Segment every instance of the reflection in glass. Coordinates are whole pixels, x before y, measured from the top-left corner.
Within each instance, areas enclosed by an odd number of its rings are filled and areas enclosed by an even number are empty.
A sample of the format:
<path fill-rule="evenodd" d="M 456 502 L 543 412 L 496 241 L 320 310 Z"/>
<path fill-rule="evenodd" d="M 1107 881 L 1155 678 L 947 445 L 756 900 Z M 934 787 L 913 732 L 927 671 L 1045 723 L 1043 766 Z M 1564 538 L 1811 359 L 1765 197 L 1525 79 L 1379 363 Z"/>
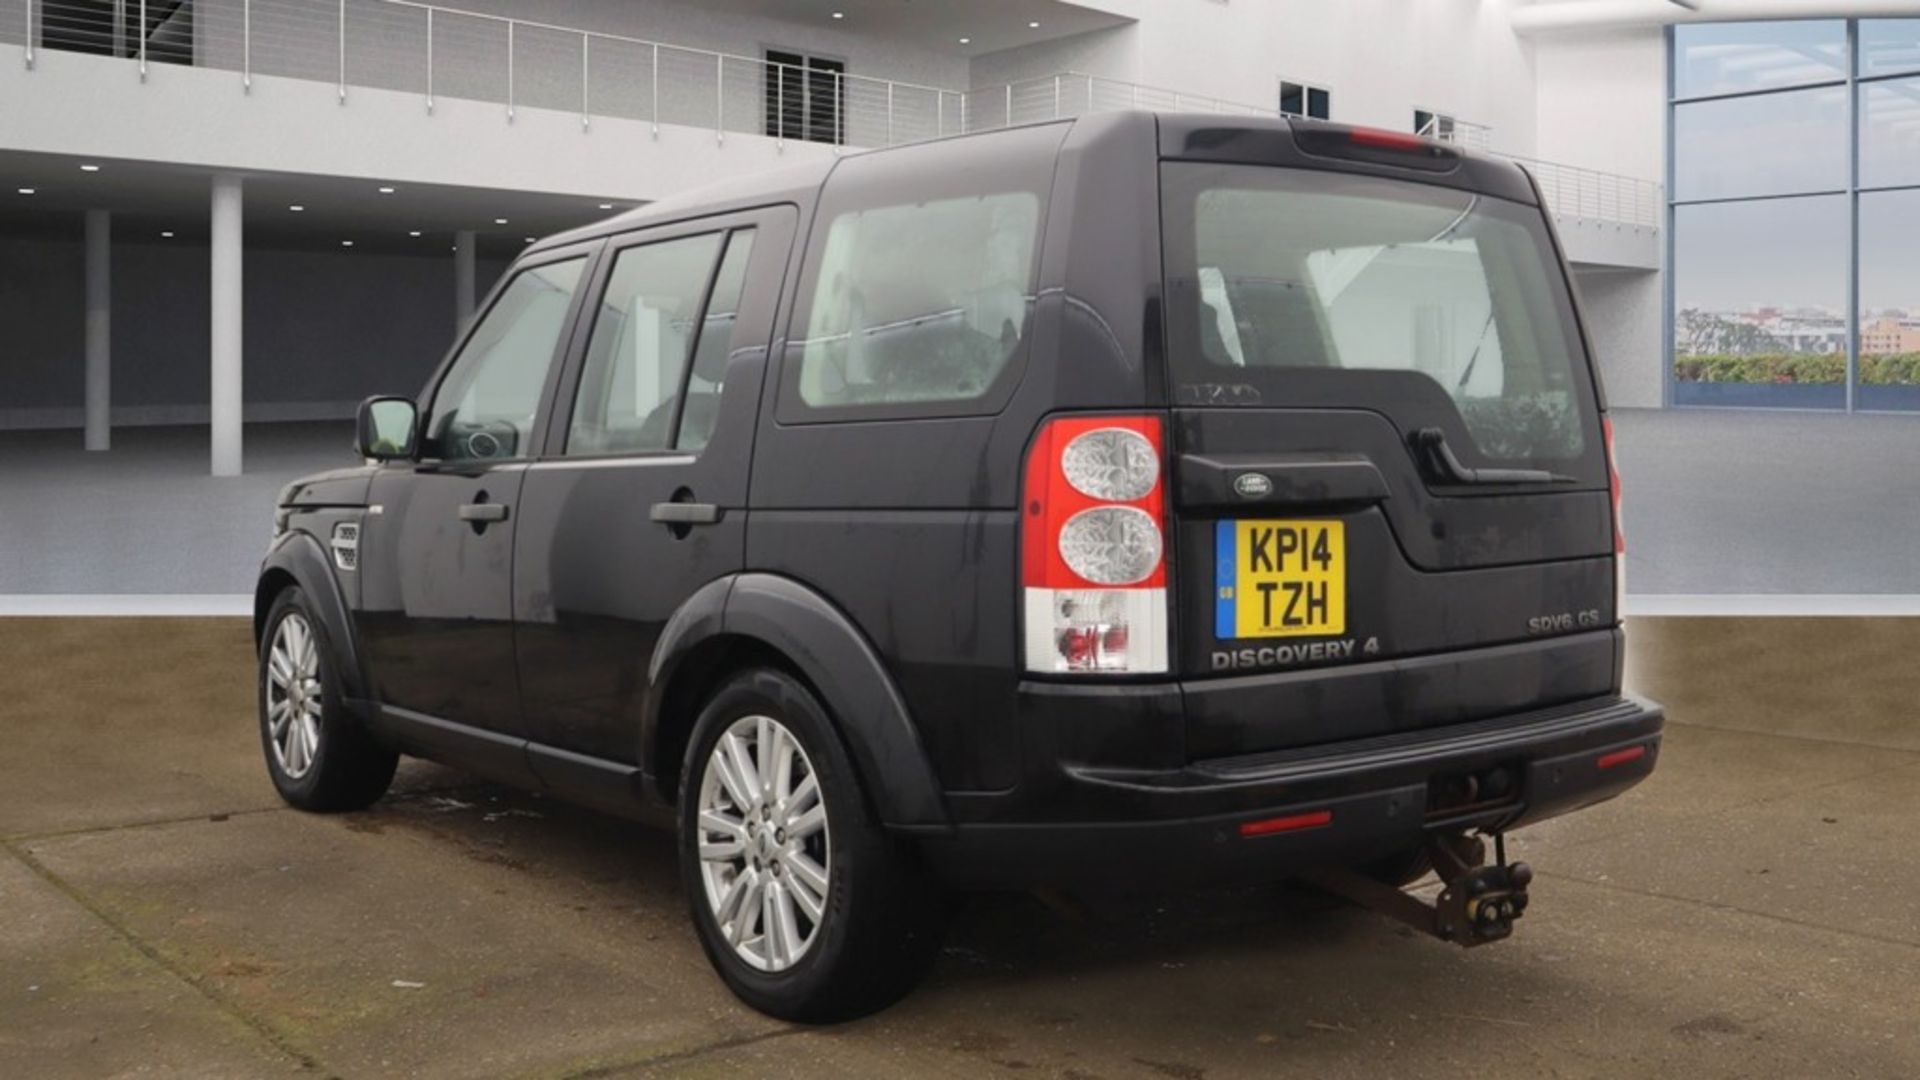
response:
<path fill-rule="evenodd" d="M 1845 86 L 1676 105 L 1674 109 L 1675 198 L 1684 201 L 1839 190 L 1848 185 L 1848 113 Z"/>
<path fill-rule="evenodd" d="M 1862 187 L 1878 187 L 1920 183 L 1920 78 L 1895 80 L 1861 84 L 1860 117 L 1860 162 Z"/>
<path fill-rule="evenodd" d="M 1674 213 L 1674 399 L 1676 404 L 1817 408 L 1844 408 L 1847 335 L 1848 200 L 1844 195 L 1676 207 Z"/>
<path fill-rule="evenodd" d="M 1858 408 L 1884 410 L 1920 410 L 1920 262 L 1912 255 L 1920 243 L 1920 190 L 1862 194 L 1860 201 L 1860 338 Z"/>
<path fill-rule="evenodd" d="M 1920 19 L 1861 20 L 1858 32 L 1860 60 L 1859 73 L 1862 77 L 1887 75 L 1920 70 Z"/>
<path fill-rule="evenodd" d="M 1847 78 L 1846 33 L 1844 20 L 1753 22 L 1678 25 L 1674 29 L 1674 96 L 1684 98 L 1799 86 Z"/>

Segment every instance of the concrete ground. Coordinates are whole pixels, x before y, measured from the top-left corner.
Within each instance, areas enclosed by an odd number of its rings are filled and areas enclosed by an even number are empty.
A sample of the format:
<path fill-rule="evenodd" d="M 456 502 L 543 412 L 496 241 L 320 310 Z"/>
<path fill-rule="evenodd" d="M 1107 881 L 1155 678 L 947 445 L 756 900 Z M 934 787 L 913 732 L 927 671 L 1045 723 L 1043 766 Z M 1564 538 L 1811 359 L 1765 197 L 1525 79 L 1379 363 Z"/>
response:
<path fill-rule="evenodd" d="M 710 972 L 692 935 L 667 835 L 413 763 L 393 794 L 367 813 L 325 818 L 283 809 L 266 783 L 253 722 L 248 629 L 238 619 L 0 619 L 0 1076 L 1001 1076 L 1191 1078 L 1266 1076 L 1920 1076 L 1920 864 L 1909 853 L 1920 810 L 1920 675 L 1907 660 L 1920 642 L 1920 620 L 1658 620 L 1635 624 L 1631 681 L 1669 701 L 1675 721 L 1656 777 L 1619 801 L 1517 835 L 1514 850 L 1539 869 L 1535 903 L 1511 941 L 1466 953 L 1302 890 L 1073 903 L 1001 895 L 971 900 L 929 982 L 894 1010 L 841 1028 L 807 1029 L 771 1021 L 736 1004 Z"/>
<path fill-rule="evenodd" d="M 1634 597 L 1815 594 L 1920 596 L 1920 474 L 1920 417 L 1713 410 L 1620 410 L 1614 412 L 1627 499 L 1628 585 Z M 197 427 L 121 429 L 107 455 L 84 452 L 78 432 L 0 432 L 0 611 L 37 596 L 197 594 L 227 598 L 228 609 L 244 604 L 266 543 L 274 495 L 285 482 L 305 473 L 352 464 L 350 423 L 249 424 L 246 477 L 209 478 L 207 431 Z M 1681 610 L 1718 610 L 1713 604 L 1682 604 Z"/>

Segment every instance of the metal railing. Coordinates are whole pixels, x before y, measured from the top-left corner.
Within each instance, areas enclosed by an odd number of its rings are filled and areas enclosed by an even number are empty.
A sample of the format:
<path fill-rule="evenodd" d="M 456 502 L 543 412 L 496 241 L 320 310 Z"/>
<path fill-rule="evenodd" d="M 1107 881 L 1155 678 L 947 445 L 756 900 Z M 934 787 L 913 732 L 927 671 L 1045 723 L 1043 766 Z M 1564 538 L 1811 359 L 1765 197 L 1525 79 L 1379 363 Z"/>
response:
<path fill-rule="evenodd" d="M 143 67 L 164 41 L 168 61 L 237 72 L 248 89 L 257 74 L 330 82 L 343 103 L 356 86 L 416 93 L 430 112 L 442 98 L 499 104 L 509 119 L 525 107 L 573 112 L 588 126 L 595 116 L 625 119 L 711 129 L 720 140 L 732 132 L 870 147 L 934 138 L 959 131 L 964 92 L 836 72 L 812 71 L 755 58 L 406 0 L 195 0 L 185 35 L 160 32 L 147 5 L 175 6 L 165 0 L 122 0 L 137 11 L 121 20 L 100 5 L 67 0 L 0 0 L 0 43 L 21 44 L 30 68 L 37 52 L 50 48 L 138 58 Z M 95 48 L 94 42 L 122 40 L 125 46 Z"/>
<path fill-rule="evenodd" d="M 596 116 L 648 122 L 657 136 L 663 124 L 711 130 L 720 141 L 733 132 L 867 149 L 1111 110 L 1141 109 L 1251 116 L 1279 116 L 1277 109 L 1071 71 L 962 91 L 780 64 L 766 60 L 405 0 L 196 0 L 187 8 L 173 0 L 117 0 L 107 5 L 69 0 L 0 0 L 0 43 L 22 45 L 28 67 L 45 47 L 136 59 L 143 78 L 152 62 L 236 71 L 244 88 L 259 74 L 331 83 L 343 104 L 356 86 L 416 94 L 430 113 L 443 98 L 502 106 L 508 121 L 523 107 L 573 112 L 587 128 Z M 1534 171 L 1554 212 L 1658 229 L 1664 200 L 1658 182 L 1521 158 Z M 1492 129 L 1455 120 L 1451 140 L 1484 151 Z"/>
<path fill-rule="evenodd" d="M 967 91 L 962 130 L 976 131 L 1014 124 L 1045 121 L 1102 111 L 1133 108 L 1256 116 L 1278 116 L 1280 111 L 1211 97 L 1139 85 L 1074 71 L 997 86 Z M 1506 154 L 1501 155 L 1524 165 L 1536 176 L 1550 210 L 1557 214 L 1658 230 L 1664 207 L 1663 185 L 1655 181 Z M 1490 148 L 1492 128 L 1455 120 L 1443 139 L 1479 152 L 1498 153 Z"/>
<path fill-rule="evenodd" d="M 1654 230 L 1661 228 L 1665 207 L 1664 186 L 1658 182 L 1617 174 L 1512 155 L 1500 155 L 1521 163 L 1535 176 L 1547 205 L 1555 214 Z"/>

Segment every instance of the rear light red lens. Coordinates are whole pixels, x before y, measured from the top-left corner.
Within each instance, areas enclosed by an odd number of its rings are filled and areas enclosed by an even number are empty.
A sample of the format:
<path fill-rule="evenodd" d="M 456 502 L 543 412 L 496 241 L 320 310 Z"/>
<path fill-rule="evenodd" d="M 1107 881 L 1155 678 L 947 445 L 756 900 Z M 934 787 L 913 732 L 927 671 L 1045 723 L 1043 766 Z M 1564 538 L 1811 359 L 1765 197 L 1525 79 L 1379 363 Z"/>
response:
<path fill-rule="evenodd" d="M 1022 584 L 1025 616 L 1023 650 L 1028 671 L 1043 673 L 1155 673 L 1167 671 L 1166 576 L 1168 520 L 1164 478 L 1165 445 L 1162 419 L 1153 415 L 1056 417 L 1043 424 L 1028 452 L 1022 494 Z"/>
<path fill-rule="evenodd" d="M 1613 514 L 1614 538 L 1614 548 L 1616 555 L 1624 555 L 1625 547 L 1624 530 L 1622 516 L 1622 485 L 1617 463 L 1613 425 L 1610 417 L 1602 417 L 1602 423 L 1606 454 Z"/>
<path fill-rule="evenodd" d="M 1242 823 L 1238 830 L 1243 839 L 1287 832 L 1298 831 L 1331 825 L 1332 815 L 1331 810 L 1319 810 L 1285 816 Z"/>
<path fill-rule="evenodd" d="M 1602 754 L 1596 760 L 1596 767 L 1600 770 L 1605 770 L 1643 759 L 1647 753 L 1647 748 L 1644 744 Z"/>

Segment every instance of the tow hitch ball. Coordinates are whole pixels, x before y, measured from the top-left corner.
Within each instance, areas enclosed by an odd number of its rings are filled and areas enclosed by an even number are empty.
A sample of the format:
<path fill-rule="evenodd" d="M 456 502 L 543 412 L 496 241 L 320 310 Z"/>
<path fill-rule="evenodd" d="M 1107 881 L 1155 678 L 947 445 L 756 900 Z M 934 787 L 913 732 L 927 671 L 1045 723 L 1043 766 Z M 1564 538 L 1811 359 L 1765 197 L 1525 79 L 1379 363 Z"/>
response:
<path fill-rule="evenodd" d="M 1307 879 L 1321 888 L 1440 939 L 1468 947 L 1504 939 L 1511 935 L 1513 922 L 1526 911 L 1532 872 L 1525 862 L 1506 862 L 1503 836 L 1494 833 L 1495 860 L 1486 864 L 1486 845 L 1482 840 L 1457 833 L 1432 836 L 1427 843 L 1427 854 L 1443 886 L 1432 903 L 1351 869 L 1322 870 Z"/>

